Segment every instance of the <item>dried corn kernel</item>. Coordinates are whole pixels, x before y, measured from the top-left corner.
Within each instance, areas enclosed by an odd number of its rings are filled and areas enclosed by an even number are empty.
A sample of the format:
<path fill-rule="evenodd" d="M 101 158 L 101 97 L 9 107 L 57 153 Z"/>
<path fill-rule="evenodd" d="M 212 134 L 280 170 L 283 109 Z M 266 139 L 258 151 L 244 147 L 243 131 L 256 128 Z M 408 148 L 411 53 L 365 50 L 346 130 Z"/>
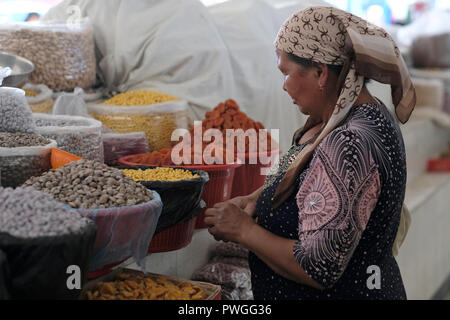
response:
<path fill-rule="evenodd" d="M 179 100 L 179 99 L 169 95 L 162 93 L 152 91 L 148 90 L 139 90 L 137 91 L 132 91 L 119 94 L 110 99 L 103 102 L 104 105 L 127 106 L 137 106 L 148 105 L 170 101 L 175 101 Z"/>
<path fill-rule="evenodd" d="M 162 168 L 148 169 L 144 170 L 138 169 L 137 170 L 133 169 L 123 169 L 124 174 L 130 177 L 135 181 L 158 181 L 156 180 L 165 181 L 174 181 L 191 179 L 199 177 L 199 175 L 193 173 L 187 170 L 170 168 L 166 168 L 160 167 Z"/>

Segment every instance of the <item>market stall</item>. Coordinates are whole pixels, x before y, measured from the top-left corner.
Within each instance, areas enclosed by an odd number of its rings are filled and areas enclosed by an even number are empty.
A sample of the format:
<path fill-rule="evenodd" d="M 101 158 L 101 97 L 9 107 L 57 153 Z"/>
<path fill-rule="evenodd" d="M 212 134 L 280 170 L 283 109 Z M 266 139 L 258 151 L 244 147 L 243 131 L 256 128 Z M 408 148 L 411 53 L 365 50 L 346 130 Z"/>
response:
<path fill-rule="evenodd" d="M 206 209 L 231 198 L 250 194 L 262 186 L 282 151 L 288 149 L 293 133 L 305 119 L 282 89 L 283 79 L 277 67 L 273 41 L 280 26 L 290 13 L 310 5 L 324 5 L 323 1 L 289 2 L 232 0 L 206 9 L 199 1 L 160 1 L 150 5 L 128 6 L 120 2 L 75 0 L 57 5 L 37 24 L 0 25 L 0 50 L 12 56 L 25 58 L 34 67 L 19 75 L 25 80 L 0 88 L 0 269 L 0 299 L 68 299 L 113 300 L 121 299 L 252 300 L 248 251 L 239 245 L 217 241 L 210 235 L 204 222 Z M 408 176 L 411 181 L 429 171 L 449 172 L 448 153 L 442 152 L 450 140 L 445 114 L 449 111 L 450 74 L 444 67 L 410 65 L 422 106 L 442 112 L 434 115 L 417 112 L 427 124 L 440 123 L 441 129 L 433 129 L 440 137 L 428 145 L 427 154 L 417 153 L 413 123 L 404 129 L 405 143 L 409 159 Z M 66 288 L 67 266 L 80 266 L 81 286 L 74 290 Z M 390 88 L 373 81 L 368 87 L 390 106 Z M 83 18 L 74 24 L 60 23 L 69 19 L 67 5 L 78 5 Z M 406 264 L 412 259 L 403 253 L 399 260 Z M 23 260 L 18 252 L 30 253 Z M 24 226 L 18 218 L 22 216 L 27 222 Z M 439 184 L 450 187 L 444 178 Z M 53 279 L 50 287 L 43 279 Z M 415 276 L 408 270 L 409 281 Z"/>

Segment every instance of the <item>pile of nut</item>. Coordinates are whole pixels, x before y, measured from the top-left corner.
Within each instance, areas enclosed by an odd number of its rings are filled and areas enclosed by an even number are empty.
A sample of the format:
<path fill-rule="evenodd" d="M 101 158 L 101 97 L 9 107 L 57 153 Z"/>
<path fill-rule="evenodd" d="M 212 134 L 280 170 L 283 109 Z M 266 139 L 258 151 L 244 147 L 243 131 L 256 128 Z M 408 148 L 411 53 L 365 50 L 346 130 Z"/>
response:
<path fill-rule="evenodd" d="M 56 199 L 74 208 L 93 209 L 131 206 L 145 203 L 153 199 L 153 192 L 124 174 L 121 170 L 109 167 L 101 163 L 87 160 L 79 160 L 81 161 L 72 162 L 60 168 L 51 170 L 39 177 L 34 177 L 26 181 L 23 186 L 31 186 L 35 188 L 51 195 Z"/>
<path fill-rule="evenodd" d="M 0 148 L 4 148 L 0 154 L 0 170 L 2 177 L 2 186 L 7 187 L 16 187 L 20 185 L 32 176 L 38 176 L 50 169 L 51 165 L 50 160 L 51 141 L 41 136 L 35 134 L 15 132 L 17 133 L 0 132 Z M 15 155 L 11 155 L 11 150 L 18 147 L 30 147 L 19 154 Z M 35 150 L 31 147 L 42 147 L 42 150 Z"/>
<path fill-rule="evenodd" d="M 5 132 L 17 132 L 36 133 L 36 127 L 32 118 L 32 112 L 27 102 L 26 98 L 15 90 L 12 89 L 8 90 L 2 90 L 0 96 L 0 131 Z"/>
<path fill-rule="evenodd" d="M 104 154 L 101 127 L 101 123 L 92 119 L 86 119 L 78 120 L 77 118 L 73 119 L 69 116 L 55 116 L 35 114 L 34 118 L 37 128 L 38 133 L 45 137 L 56 141 L 59 149 L 60 149 L 88 160 L 103 162 L 104 158 Z"/>
<path fill-rule="evenodd" d="M 25 147 L 36 146 L 44 146 L 50 144 L 50 140 L 47 139 L 39 135 L 34 134 L 30 133 L 24 133 L 18 132 L 14 133 L 6 132 L 0 132 L 0 147 L 7 148 Z"/>
<path fill-rule="evenodd" d="M 82 216 L 78 213 L 67 208 L 61 203 L 56 201 L 50 196 L 31 188 L 19 188 L 13 189 L 0 187 L 0 232 L 4 232 L 16 237 L 23 238 L 32 238 L 48 236 L 55 236 L 73 233 L 77 233 L 89 224 L 91 220 Z"/>
<path fill-rule="evenodd" d="M 15 54 L 23 57 L 33 62 L 35 66 L 35 71 L 30 74 L 30 82 L 35 83 L 42 83 L 56 91 L 68 91 L 77 87 L 85 88 L 91 86 L 95 83 L 96 75 L 96 64 L 94 46 L 94 38 L 92 28 L 83 28 L 79 30 L 71 30 L 67 27 L 58 26 L 54 28 L 50 25 L 48 26 L 43 24 L 30 27 L 10 28 L 6 28 L 0 31 L 0 50 Z"/>

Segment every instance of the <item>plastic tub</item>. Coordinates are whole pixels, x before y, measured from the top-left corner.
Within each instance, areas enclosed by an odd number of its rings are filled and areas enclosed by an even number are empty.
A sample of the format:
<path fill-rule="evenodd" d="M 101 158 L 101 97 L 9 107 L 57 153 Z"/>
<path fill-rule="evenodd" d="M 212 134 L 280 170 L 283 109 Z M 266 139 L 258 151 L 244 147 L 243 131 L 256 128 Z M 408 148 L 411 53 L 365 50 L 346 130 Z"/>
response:
<path fill-rule="evenodd" d="M 151 253 L 166 252 L 180 249 L 185 247 L 191 242 L 196 223 L 197 216 L 194 218 L 171 227 L 167 229 L 156 234 L 152 239 L 148 252 Z"/>
<path fill-rule="evenodd" d="M 258 155 L 256 164 L 250 164 L 250 159 L 254 159 L 251 157 L 256 157 L 257 153 L 246 153 L 245 156 L 245 163 L 240 167 L 236 169 L 232 187 L 231 198 L 239 196 L 244 196 L 250 194 L 255 191 L 263 185 L 267 176 L 261 173 L 261 169 L 266 168 L 271 168 L 273 160 L 268 164 L 261 164 L 259 160 L 257 160 L 261 158 Z M 275 151 L 268 152 L 267 155 L 269 157 L 276 153 L 280 154 L 282 152 L 279 150 L 273 150 Z"/>
<path fill-rule="evenodd" d="M 174 181 L 136 181 L 142 184 L 148 189 L 156 191 L 161 197 L 163 204 L 162 212 L 156 228 L 155 235 L 162 231 L 178 224 L 186 221 L 198 215 L 201 209 L 200 204 L 205 187 L 210 180 L 207 172 L 200 170 L 182 168 L 186 171 L 190 171 L 192 174 L 196 174 L 200 177 L 190 179 Z M 115 168 L 133 170 L 142 169 L 142 170 L 158 168 L 158 166 L 134 165 L 136 166 L 120 166 Z"/>
<path fill-rule="evenodd" d="M 202 197 L 206 204 L 206 208 L 205 207 L 197 219 L 196 225 L 196 229 L 206 228 L 204 221 L 204 213 L 206 209 L 214 206 L 216 204 L 230 199 L 233 185 L 233 181 L 236 169 L 243 165 L 241 164 L 225 164 L 221 165 L 197 165 L 175 166 L 169 166 L 172 167 L 180 167 L 190 169 L 196 169 L 206 171 L 209 176 L 209 182 L 206 186 Z M 119 164 L 128 166 L 133 165 L 141 165 L 136 163 L 132 163 L 127 160 L 137 155 L 130 155 L 119 159 Z"/>

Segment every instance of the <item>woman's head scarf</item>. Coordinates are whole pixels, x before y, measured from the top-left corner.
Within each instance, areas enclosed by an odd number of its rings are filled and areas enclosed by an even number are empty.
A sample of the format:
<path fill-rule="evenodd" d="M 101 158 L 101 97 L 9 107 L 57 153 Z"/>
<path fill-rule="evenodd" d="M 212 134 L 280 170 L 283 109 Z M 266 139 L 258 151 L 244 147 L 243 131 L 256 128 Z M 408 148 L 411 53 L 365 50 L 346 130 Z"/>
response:
<path fill-rule="evenodd" d="M 277 36 L 275 43 L 276 48 L 284 52 L 319 63 L 343 66 L 338 79 L 338 86 L 340 93 L 332 114 L 324 128 L 313 143 L 306 145 L 293 162 L 278 186 L 273 199 L 273 207 L 277 207 L 289 197 L 295 189 L 295 180 L 310 158 L 315 148 L 347 115 L 363 88 L 365 78 L 373 79 L 379 82 L 391 85 L 392 95 L 396 116 L 401 123 L 406 123 L 415 105 L 416 98 L 414 89 L 406 65 L 398 48 L 389 34 L 384 30 L 350 13 L 331 7 L 310 7 L 292 15 L 282 26 Z M 309 117 L 304 126 L 295 132 L 294 139 L 315 124 Z"/>

